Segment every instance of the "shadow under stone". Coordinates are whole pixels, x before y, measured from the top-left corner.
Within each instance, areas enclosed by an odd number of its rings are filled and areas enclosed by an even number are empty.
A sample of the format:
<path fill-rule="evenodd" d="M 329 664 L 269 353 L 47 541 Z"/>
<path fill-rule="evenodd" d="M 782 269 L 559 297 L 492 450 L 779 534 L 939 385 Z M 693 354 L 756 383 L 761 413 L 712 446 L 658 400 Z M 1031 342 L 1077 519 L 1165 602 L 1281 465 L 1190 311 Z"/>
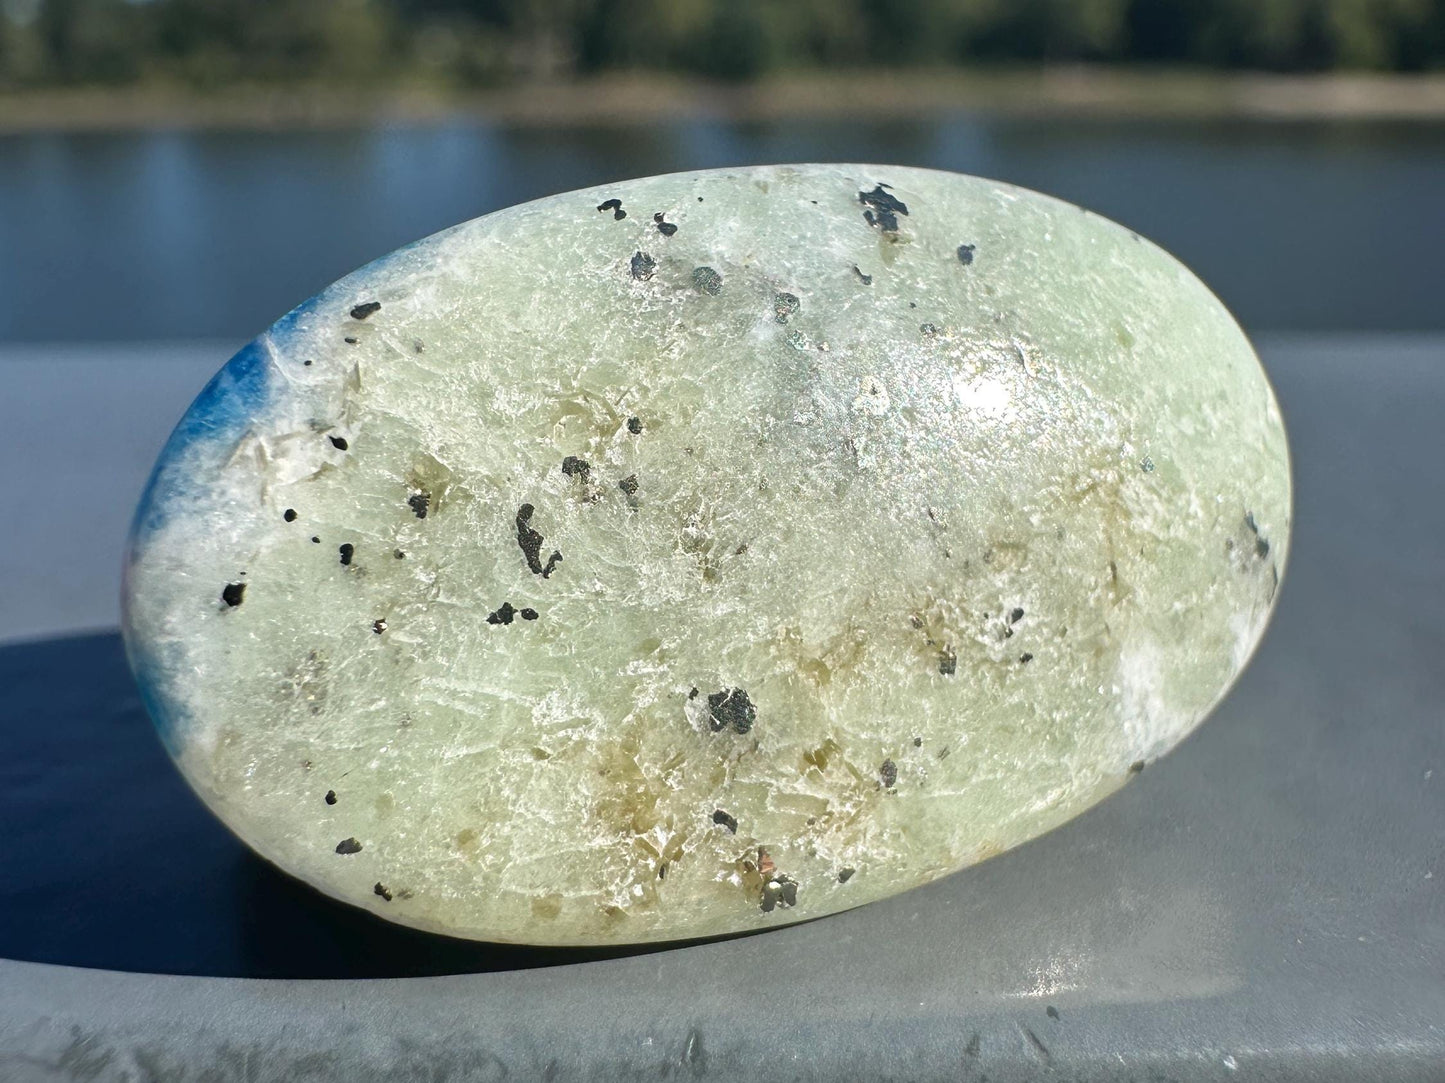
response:
<path fill-rule="evenodd" d="M 119 635 L 107 632 L 0 647 L 0 688 L 6 690 L 0 736 L 0 845 L 0 956 L 27 961 L 130 971 L 234 977 L 331 978 L 404 977 L 535 968 L 666 950 L 670 945 L 569 949 L 478 943 L 410 930 L 332 900 L 263 861 L 233 836 L 192 793 L 157 740 L 127 666 Z"/>

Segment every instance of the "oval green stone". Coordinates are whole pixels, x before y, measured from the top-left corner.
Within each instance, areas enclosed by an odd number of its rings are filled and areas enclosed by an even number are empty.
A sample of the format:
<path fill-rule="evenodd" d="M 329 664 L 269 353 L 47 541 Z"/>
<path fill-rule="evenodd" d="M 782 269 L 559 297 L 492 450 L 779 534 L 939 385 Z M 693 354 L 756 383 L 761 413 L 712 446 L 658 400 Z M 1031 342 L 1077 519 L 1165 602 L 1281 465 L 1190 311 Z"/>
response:
<path fill-rule="evenodd" d="M 1206 287 L 1171 256 L 1126 229 L 1072 205 L 993 181 L 901 167 L 812 165 L 697 172 L 626 182 L 513 207 L 429 238 L 366 267 L 289 314 L 234 358 L 195 402 L 166 447 L 138 511 L 127 571 L 125 635 L 148 704 L 182 772 L 214 812 L 260 854 L 331 895 L 408 925 L 474 938 L 557 944 L 657 941 L 781 925 L 895 894 L 1012 847 L 1083 811 L 1182 739 L 1228 689 L 1261 636 L 1284 568 L 1291 508 L 1288 451 L 1275 399 L 1245 335 Z"/>

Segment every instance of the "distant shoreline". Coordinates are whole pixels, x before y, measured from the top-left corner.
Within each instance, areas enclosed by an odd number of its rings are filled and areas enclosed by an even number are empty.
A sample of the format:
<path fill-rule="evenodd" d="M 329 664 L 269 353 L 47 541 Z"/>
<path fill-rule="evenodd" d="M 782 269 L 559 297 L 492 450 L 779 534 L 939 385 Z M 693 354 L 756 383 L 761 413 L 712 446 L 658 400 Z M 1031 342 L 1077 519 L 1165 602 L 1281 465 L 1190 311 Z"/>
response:
<path fill-rule="evenodd" d="M 771 77 L 749 84 L 724 84 L 658 74 L 613 75 L 585 81 L 463 92 L 409 84 L 372 92 L 321 86 L 239 87 L 203 94 L 179 87 L 92 88 L 0 94 L 0 135 L 39 131 L 99 131 L 156 128 L 249 129 L 309 129 L 470 119 L 522 126 L 561 126 L 571 124 L 632 124 L 693 119 L 764 120 L 783 118 L 915 119 L 949 113 L 1057 118 L 1312 120 L 1445 120 L 1445 73 L 1421 75 L 1359 74 L 1286 75 L 1075 67 L 1045 69 L 821 72 Z"/>

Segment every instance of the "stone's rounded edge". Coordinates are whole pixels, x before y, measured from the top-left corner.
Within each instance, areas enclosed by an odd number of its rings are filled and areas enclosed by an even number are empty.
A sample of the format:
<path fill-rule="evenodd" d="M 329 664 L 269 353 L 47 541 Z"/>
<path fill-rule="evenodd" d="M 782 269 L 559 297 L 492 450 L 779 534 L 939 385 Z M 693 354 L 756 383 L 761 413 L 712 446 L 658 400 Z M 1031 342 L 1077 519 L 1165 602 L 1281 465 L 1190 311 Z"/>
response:
<path fill-rule="evenodd" d="M 174 494 L 162 497 L 162 486 L 177 479 L 175 469 L 185 452 L 205 442 L 233 441 L 245 428 L 251 416 L 273 403 L 278 391 L 272 344 L 285 341 L 303 328 L 308 318 L 354 281 L 384 268 L 395 256 L 450 231 L 446 229 L 371 262 L 291 309 L 243 346 L 221 366 L 192 401 L 168 435 L 141 490 L 123 547 L 120 594 L 120 629 L 126 656 L 148 714 L 171 758 L 179 759 L 181 716 L 171 701 L 161 693 L 161 662 L 132 632 L 132 568 L 136 555 L 151 534 L 166 521 Z"/>
<path fill-rule="evenodd" d="M 450 940 L 512 948 L 551 950 L 602 950 L 634 947 L 640 949 L 639 954 L 699 948 L 836 918 L 886 899 L 901 897 L 957 875 L 1002 854 L 994 854 L 908 888 L 860 900 L 834 910 L 788 916 L 786 912 L 773 911 L 769 925 L 742 924 L 689 937 L 645 932 L 624 940 L 600 940 L 583 935 L 546 938 L 516 938 L 473 932 L 431 921 L 420 915 L 392 911 L 374 904 L 371 897 L 358 898 L 344 894 L 331 886 L 316 882 L 262 854 L 227 822 L 222 820 L 223 825 L 253 852 L 282 873 L 334 901 L 388 923 Z M 1068 817 L 1039 835 L 1047 835 L 1074 817 Z M 202 797 L 209 810 L 211 804 Z"/>
<path fill-rule="evenodd" d="M 1276 390 L 1254 342 L 1236 315 L 1211 286 L 1191 267 L 1164 246 L 1113 218 L 1049 193 L 1004 181 L 988 180 L 997 189 L 1013 192 L 1036 201 L 1079 212 L 1152 248 L 1164 256 L 1209 298 L 1219 314 L 1229 321 L 1252 359 L 1266 397 L 1266 413 L 1279 429 L 1281 451 L 1284 458 L 1284 513 L 1283 560 L 1278 563 L 1278 583 L 1245 654 L 1228 681 L 1222 685 L 1213 699 L 1190 721 L 1182 727 L 1163 752 L 1151 758 L 1154 763 L 1168 755 L 1189 739 L 1231 693 L 1259 650 L 1273 621 L 1290 561 L 1295 495 L 1294 473 L 1287 428 Z M 972 176 L 922 167 L 904 167 L 912 172 L 959 176 Z M 1124 779 L 1134 773 L 1134 766 L 1125 771 Z M 867 166 L 878 170 L 888 167 Z"/>
<path fill-rule="evenodd" d="M 806 163 L 798 167 L 866 171 L 872 174 L 889 174 L 902 178 L 910 174 L 972 180 L 990 188 L 1048 206 L 1084 215 L 1155 250 L 1207 296 L 1219 314 L 1229 322 L 1254 362 L 1266 399 L 1266 413 L 1279 429 L 1285 479 L 1283 538 L 1283 560 L 1279 562 L 1277 586 L 1242 660 L 1208 705 L 1178 731 L 1163 752 L 1150 758 L 1155 762 L 1174 751 L 1198 730 L 1235 688 L 1259 650 L 1274 619 L 1290 560 L 1295 498 L 1294 470 L 1287 429 L 1276 390 L 1254 342 L 1230 307 L 1198 273 L 1167 248 L 1116 219 L 1060 197 L 1019 184 L 954 171 L 915 166 L 890 166 L 873 163 Z M 1121 774 L 1118 783 L 1092 804 L 1108 799 L 1136 770 L 1132 765 Z M 976 861 L 956 868 L 954 874 L 981 862 Z M 732 171 L 727 169 L 696 171 L 701 174 Z M 1062 825 L 1057 824 L 1039 833 L 1044 836 Z M 769 171 L 789 166 L 770 166 Z"/>
<path fill-rule="evenodd" d="M 1231 694 L 1251 665 L 1267 637 L 1275 619 L 1293 555 L 1296 490 L 1294 475 L 1294 459 L 1291 453 L 1288 429 L 1275 387 L 1253 341 L 1241 326 L 1241 331 L 1255 357 L 1273 421 L 1279 426 L 1281 448 L 1284 458 L 1284 491 L 1283 559 L 1276 562 L 1277 580 L 1274 591 L 1250 644 L 1229 680 L 1224 683 L 1214 698 L 1200 713 L 1197 719 L 1189 725 L 1166 753 L 1172 752 L 1189 739 Z M 1222 309 L 1233 318 L 1227 307 L 1215 297 Z"/>
<path fill-rule="evenodd" d="M 245 344 L 211 377 L 169 434 L 143 487 L 126 537 L 122 560 L 120 596 L 120 626 L 126 655 L 147 711 L 165 748 L 174 759 L 178 755 L 180 718 L 170 701 L 160 692 L 160 660 L 132 631 L 133 595 L 132 568 L 138 550 L 167 519 L 169 501 L 162 496 L 162 486 L 173 479 L 181 455 L 201 441 L 225 439 L 244 427 L 249 413 L 266 405 L 272 394 L 269 353 L 263 335 Z M 312 303 L 308 301 L 292 313 L 298 313 Z"/>
<path fill-rule="evenodd" d="M 269 360 L 263 339 L 258 337 L 245 345 L 222 366 L 200 392 L 167 438 L 142 491 L 130 529 L 127 550 L 127 564 L 134 549 L 165 521 L 166 503 L 159 499 L 159 490 L 170 468 L 184 451 L 195 443 L 209 439 L 222 439 L 244 426 L 246 418 L 242 410 L 253 411 L 265 405 L 270 396 Z"/>
<path fill-rule="evenodd" d="M 1017 847 L 985 855 L 903 889 L 872 893 L 833 909 L 790 915 L 785 910 L 774 910 L 765 925 L 756 921 L 753 911 L 746 912 L 751 923 L 740 921 L 731 927 L 689 937 L 650 931 L 621 940 L 599 940 L 584 934 L 546 938 L 505 937 L 443 924 L 414 913 L 390 909 L 374 895 L 353 896 L 333 885 L 313 879 L 257 848 L 232 822 L 193 779 L 162 732 L 162 738 L 182 777 L 200 802 L 217 821 L 256 856 L 278 872 L 337 903 L 365 913 L 381 921 L 452 940 L 514 948 L 597 950 L 632 947 L 643 949 L 640 953 L 698 948 L 840 917 L 878 902 L 907 895 L 956 876 L 1010 852 Z M 1025 841 L 1048 835 L 1077 817 L 1079 812 L 1061 818 Z M 1112 784 L 1089 807 L 1097 804 L 1124 786 L 1127 775 Z M 149 710 L 149 699 L 142 695 Z"/>

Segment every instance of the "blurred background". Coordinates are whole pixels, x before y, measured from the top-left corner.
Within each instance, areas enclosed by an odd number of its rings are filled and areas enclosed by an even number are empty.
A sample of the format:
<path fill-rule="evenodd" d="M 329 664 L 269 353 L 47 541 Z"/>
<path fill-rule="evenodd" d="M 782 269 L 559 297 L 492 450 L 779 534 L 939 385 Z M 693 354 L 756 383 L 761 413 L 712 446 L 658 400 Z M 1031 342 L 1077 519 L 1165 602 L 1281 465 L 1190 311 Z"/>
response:
<path fill-rule="evenodd" d="M 115 579 L 128 511 L 165 433 L 210 371 L 287 309 L 366 261 L 453 223 L 537 196 L 627 177 L 741 163 L 840 160 L 909 164 L 982 174 L 1046 191 L 1109 215 L 1169 248 L 1216 290 L 1253 335 L 1423 332 L 1445 329 L 1440 253 L 1445 221 L 1445 0 L 0 0 L 0 441 L 0 458 L 28 511 L 0 522 L 0 553 L 19 574 L 0 576 L 0 634 L 19 635 L 115 623 Z"/>
<path fill-rule="evenodd" d="M 0 341 L 135 341 L 250 337 L 295 303 L 367 260 L 455 222 L 540 195 L 631 176 L 750 162 L 845 160 L 914 164 L 992 176 L 1050 192 L 1114 217 L 1168 247 L 1209 281 L 1251 329 L 1421 329 L 1445 323 L 1436 255 L 1445 233 L 1445 0 L 148 0 L 0 0 Z"/>

